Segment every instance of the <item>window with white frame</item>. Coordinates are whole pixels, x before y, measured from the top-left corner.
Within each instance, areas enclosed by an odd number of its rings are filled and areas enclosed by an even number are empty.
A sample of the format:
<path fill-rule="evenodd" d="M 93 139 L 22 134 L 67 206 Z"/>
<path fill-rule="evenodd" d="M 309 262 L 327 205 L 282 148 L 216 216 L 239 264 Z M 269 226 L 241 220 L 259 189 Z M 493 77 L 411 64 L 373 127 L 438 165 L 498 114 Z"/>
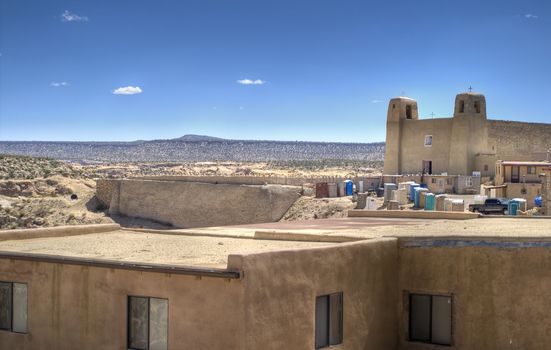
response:
<path fill-rule="evenodd" d="M 17 333 L 27 333 L 27 284 L 23 283 L 7 282 L 0 282 L 0 329 Z"/>

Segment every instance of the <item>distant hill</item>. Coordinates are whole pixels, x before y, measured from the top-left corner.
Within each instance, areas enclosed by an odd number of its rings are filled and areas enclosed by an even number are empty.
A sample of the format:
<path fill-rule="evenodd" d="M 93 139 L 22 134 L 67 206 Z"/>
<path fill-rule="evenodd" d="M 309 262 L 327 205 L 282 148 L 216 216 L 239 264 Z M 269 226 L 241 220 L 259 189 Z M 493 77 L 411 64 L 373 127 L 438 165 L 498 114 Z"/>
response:
<path fill-rule="evenodd" d="M 188 141 L 192 142 L 203 141 L 223 141 L 226 139 L 221 138 L 203 135 L 202 135 L 187 134 L 183 136 L 178 138 L 171 139 L 171 140 L 176 141 Z"/>
<path fill-rule="evenodd" d="M 200 135 L 185 135 L 177 139 L 123 142 L 94 142 L 0 141 L 0 154 L 20 155 L 38 157 L 45 157 L 64 160 L 102 162 L 168 162 L 191 161 L 239 161 L 248 162 L 271 161 L 300 161 L 335 160 L 344 161 L 349 160 L 365 162 L 383 162 L 384 156 L 385 142 L 371 143 L 345 143 L 323 142 L 285 141 L 232 140 Z"/>

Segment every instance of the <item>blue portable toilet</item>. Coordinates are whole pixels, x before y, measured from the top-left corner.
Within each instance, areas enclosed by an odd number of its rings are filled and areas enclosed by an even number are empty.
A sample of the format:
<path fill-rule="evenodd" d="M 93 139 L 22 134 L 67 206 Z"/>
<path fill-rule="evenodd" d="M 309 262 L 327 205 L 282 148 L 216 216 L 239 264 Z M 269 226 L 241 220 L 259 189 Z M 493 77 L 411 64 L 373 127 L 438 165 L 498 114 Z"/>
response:
<path fill-rule="evenodd" d="M 519 209 L 520 204 L 519 202 L 514 200 L 510 200 L 508 203 L 508 215 L 512 216 L 516 216 Z"/>
<path fill-rule="evenodd" d="M 422 188 L 428 188 L 428 185 L 425 183 L 421 183 L 420 186 Z"/>
<path fill-rule="evenodd" d="M 352 196 L 353 194 L 353 184 L 352 180 L 345 180 L 345 190 L 346 196 Z"/>
<path fill-rule="evenodd" d="M 418 188 L 420 185 L 416 183 L 414 183 L 410 185 L 409 200 L 413 202 L 415 199 L 415 188 Z"/>
<path fill-rule="evenodd" d="M 425 196 L 425 204 L 424 209 L 428 211 L 434 211 L 435 209 L 435 195 L 432 193 L 427 193 Z"/>
<path fill-rule="evenodd" d="M 542 207 L 542 197 L 543 196 L 539 195 L 535 197 L 534 202 L 535 206 L 540 207 Z"/>

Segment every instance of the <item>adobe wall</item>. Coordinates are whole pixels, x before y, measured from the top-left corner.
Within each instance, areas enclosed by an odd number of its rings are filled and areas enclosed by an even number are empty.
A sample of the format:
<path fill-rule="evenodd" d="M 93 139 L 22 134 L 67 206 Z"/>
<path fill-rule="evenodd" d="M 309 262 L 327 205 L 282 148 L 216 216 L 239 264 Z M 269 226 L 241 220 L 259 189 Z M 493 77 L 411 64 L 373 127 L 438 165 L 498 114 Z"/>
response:
<path fill-rule="evenodd" d="M 244 299 L 242 281 L 235 279 L 228 279 L 159 273 L 19 260 L 0 259 L 0 280 L 28 283 L 28 335 L 0 331 L 0 348 L 23 350 L 48 349 L 65 350 L 100 350 L 127 349 L 127 295 L 165 298 L 169 299 L 168 340 L 170 350 L 181 350 L 183 344 L 190 349 L 244 349 Z"/>
<path fill-rule="evenodd" d="M 451 238 L 431 239 L 404 239 L 400 240 L 399 257 L 399 291 L 401 295 L 398 306 L 400 316 L 398 337 L 400 350 L 428 349 L 427 345 L 407 341 L 408 318 L 407 303 L 407 292 L 453 294 L 453 349 L 463 350 L 474 349 L 497 350 L 514 348 L 521 349 L 541 350 L 548 349 L 551 342 L 551 333 L 549 332 L 551 300 L 548 293 L 551 288 L 551 241 L 540 241 L 473 238 L 463 241 Z"/>
<path fill-rule="evenodd" d="M 530 123 L 509 121 L 493 120 L 488 120 L 488 142 L 491 150 L 497 152 L 499 160 L 532 160 L 533 154 L 545 152 L 551 148 L 551 124 L 539 123 Z"/>
<path fill-rule="evenodd" d="M 185 228 L 269 222 L 277 222 L 300 196 L 301 188 L 294 186 L 267 185 L 261 186 L 217 184 L 175 181 L 129 180 L 118 180 L 115 186 L 110 205 L 110 213 L 149 219 L 170 224 L 176 227 Z"/>
<path fill-rule="evenodd" d="M 396 313 L 397 295 L 397 240 L 392 237 L 352 243 L 344 243 L 330 247 L 281 251 L 230 257 L 228 266 L 241 266 L 244 272 L 243 282 L 245 290 L 245 325 L 246 333 L 244 349 L 314 349 L 315 319 L 315 306 L 316 296 L 343 291 L 344 307 L 343 344 L 335 347 L 345 349 L 396 349 L 397 317 Z"/>
<path fill-rule="evenodd" d="M 452 118 L 443 118 L 441 119 L 407 120 L 401 120 L 401 144 L 399 149 L 400 155 L 400 174 L 417 174 L 422 172 L 422 160 L 432 160 L 432 168 L 433 174 L 438 174 L 448 171 L 449 163 L 449 155 L 452 127 Z M 433 135 L 433 143 L 431 147 L 425 147 L 424 144 L 425 135 Z M 394 140 L 387 140 L 387 142 L 397 142 Z"/>

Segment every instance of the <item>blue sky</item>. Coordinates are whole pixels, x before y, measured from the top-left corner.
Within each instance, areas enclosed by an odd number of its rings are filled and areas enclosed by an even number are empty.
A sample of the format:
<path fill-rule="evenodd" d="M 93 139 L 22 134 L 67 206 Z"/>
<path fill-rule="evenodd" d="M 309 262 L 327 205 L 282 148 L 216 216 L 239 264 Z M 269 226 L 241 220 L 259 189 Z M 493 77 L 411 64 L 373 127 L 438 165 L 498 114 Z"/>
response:
<path fill-rule="evenodd" d="M 471 86 L 486 95 L 489 118 L 551 123 L 551 1 L 448 1 L 250 0 L 194 0 L 176 1 L 112 0 L 60 1 L 0 0 L 0 140 L 125 140 L 171 138 L 191 133 L 238 139 L 254 139 L 365 142 L 384 141 L 387 100 L 403 93 L 418 100 L 420 117 L 443 117 L 452 115 L 454 96 Z"/>

